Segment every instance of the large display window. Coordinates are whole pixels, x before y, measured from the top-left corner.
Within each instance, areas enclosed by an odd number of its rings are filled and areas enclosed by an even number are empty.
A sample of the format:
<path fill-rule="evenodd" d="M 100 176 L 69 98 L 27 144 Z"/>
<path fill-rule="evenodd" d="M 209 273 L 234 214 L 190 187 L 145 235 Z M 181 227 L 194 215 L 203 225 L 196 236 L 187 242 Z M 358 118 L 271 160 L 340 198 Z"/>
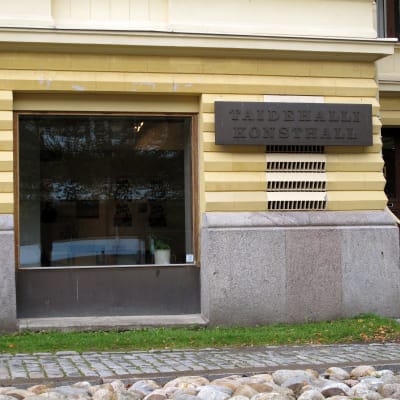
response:
<path fill-rule="evenodd" d="M 194 262 L 192 208 L 192 117 L 188 116 L 39 114 L 19 113 L 18 118 L 19 229 L 18 258 L 20 268 L 165 264 L 185 264 Z"/>
<path fill-rule="evenodd" d="M 400 178 L 400 130 L 397 128 L 382 128 L 381 132 L 382 134 L 382 152 L 385 165 L 384 172 L 386 181 L 385 188 L 385 193 L 388 199 L 387 207 L 400 219 L 400 184 L 399 186 Z"/>

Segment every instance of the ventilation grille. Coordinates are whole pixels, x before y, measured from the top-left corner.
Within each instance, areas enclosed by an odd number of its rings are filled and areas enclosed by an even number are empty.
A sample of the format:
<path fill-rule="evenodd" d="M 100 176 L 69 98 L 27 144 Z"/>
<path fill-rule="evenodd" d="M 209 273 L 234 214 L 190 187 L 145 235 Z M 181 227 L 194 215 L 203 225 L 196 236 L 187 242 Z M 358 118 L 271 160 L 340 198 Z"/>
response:
<path fill-rule="evenodd" d="M 321 172 L 325 172 L 325 161 L 267 161 L 267 171 L 271 172 L 275 171 L 284 172 L 282 171 L 289 172 L 305 172 L 309 171 L 316 172 L 316 171 Z"/>
<path fill-rule="evenodd" d="M 299 153 L 272 153 L 266 155 L 267 161 L 266 165 L 267 172 L 288 172 L 292 173 L 309 172 L 325 172 L 326 163 L 324 154 L 317 154 L 311 153 L 307 154 Z"/>
<path fill-rule="evenodd" d="M 326 188 L 326 174 L 318 172 L 307 173 L 297 172 L 292 173 L 284 172 L 267 172 L 266 176 L 267 186 L 267 192 L 291 192 L 289 191 L 297 192 L 325 192 Z"/>
<path fill-rule="evenodd" d="M 289 211 L 314 210 L 316 211 L 321 210 L 325 210 L 326 206 L 326 201 L 297 200 L 288 200 L 284 201 L 268 201 L 268 210 L 273 211 L 271 210 L 278 211 Z"/>
<path fill-rule="evenodd" d="M 268 146 L 267 149 L 273 152 L 266 154 L 267 164 L 266 162 L 267 197 L 268 201 L 267 208 L 271 211 L 296 211 L 307 210 L 316 211 L 326 209 L 326 160 L 323 151 L 323 146 Z"/>
<path fill-rule="evenodd" d="M 267 191 L 326 191 L 326 182 L 322 181 L 267 181 Z"/>
<path fill-rule="evenodd" d="M 326 206 L 326 192 L 271 192 L 267 194 L 268 202 L 268 210 L 284 211 L 285 210 L 293 211 L 310 210 L 324 210 Z"/>
<path fill-rule="evenodd" d="M 324 146 L 312 146 L 302 145 L 304 146 L 298 145 L 268 145 L 266 148 L 267 153 L 306 153 L 323 154 L 324 152 Z"/>

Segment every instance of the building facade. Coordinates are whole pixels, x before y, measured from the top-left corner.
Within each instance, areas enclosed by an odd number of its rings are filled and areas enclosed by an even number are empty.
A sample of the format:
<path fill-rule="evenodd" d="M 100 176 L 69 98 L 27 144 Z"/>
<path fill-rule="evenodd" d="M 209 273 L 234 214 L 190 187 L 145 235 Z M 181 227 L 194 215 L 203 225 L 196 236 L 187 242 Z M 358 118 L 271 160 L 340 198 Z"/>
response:
<path fill-rule="evenodd" d="M 397 317 L 400 303 L 399 241 L 396 217 L 387 209 L 384 171 L 388 182 L 389 207 L 396 213 L 396 149 L 400 111 L 396 41 L 377 31 L 386 24 L 387 3 L 368 0 L 201 1 L 183 0 L 19 0 L 7 5 L 0 18 L 0 261 L 0 330 L 15 330 L 37 319 L 79 317 L 159 317 L 192 315 L 213 325 L 246 325 L 328 319 L 370 312 Z M 233 136 L 225 142 L 219 133 Z"/>

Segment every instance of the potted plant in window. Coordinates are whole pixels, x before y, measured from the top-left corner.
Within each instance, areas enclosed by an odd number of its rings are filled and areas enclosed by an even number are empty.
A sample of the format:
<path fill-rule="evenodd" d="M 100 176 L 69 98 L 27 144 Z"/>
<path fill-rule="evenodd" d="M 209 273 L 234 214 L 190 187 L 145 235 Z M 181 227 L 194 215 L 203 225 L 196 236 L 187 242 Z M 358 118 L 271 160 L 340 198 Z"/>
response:
<path fill-rule="evenodd" d="M 170 264 L 171 253 L 170 246 L 170 245 L 161 239 L 155 237 L 154 242 L 154 260 L 155 264 Z"/>

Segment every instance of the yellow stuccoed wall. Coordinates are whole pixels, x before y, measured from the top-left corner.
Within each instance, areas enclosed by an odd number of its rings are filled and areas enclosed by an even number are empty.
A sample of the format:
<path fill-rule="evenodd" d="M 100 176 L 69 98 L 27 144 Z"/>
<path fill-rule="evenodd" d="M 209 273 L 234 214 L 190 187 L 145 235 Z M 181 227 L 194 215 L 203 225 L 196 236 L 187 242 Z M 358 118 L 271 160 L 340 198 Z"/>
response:
<path fill-rule="evenodd" d="M 392 93 L 388 95 L 383 93 L 380 97 L 381 110 L 380 108 L 381 119 L 383 126 L 388 127 L 398 127 L 400 124 L 400 94 Z"/>
<path fill-rule="evenodd" d="M 13 139 L 13 114 L 12 110 L 13 104 L 12 91 L 0 91 L 0 213 L 5 214 L 13 213 Z"/>
<path fill-rule="evenodd" d="M 154 97 L 146 97 L 147 111 L 157 112 L 164 111 L 185 112 L 199 110 L 199 124 L 198 135 L 199 195 L 200 211 L 265 211 L 267 207 L 265 146 L 215 146 L 214 141 L 214 100 L 263 101 L 264 95 L 299 95 L 322 96 L 326 102 L 343 103 L 369 103 L 373 105 L 374 146 L 368 147 L 326 148 L 327 186 L 328 210 L 353 210 L 384 209 L 386 202 L 382 172 L 383 161 L 381 155 L 380 122 L 376 116 L 379 108 L 375 78 L 375 68 L 373 63 L 259 59 L 190 57 L 138 56 L 103 54 L 77 54 L 8 52 L 0 55 L 0 213 L 13 213 L 13 147 L 12 124 L 13 94 L 20 109 L 43 109 L 47 104 L 40 99 L 43 93 L 73 95 L 69 106 L 71 111 L 104 111 L 105 104 L 111 104 L 110 111 L 118 111 L 118 96 L 131 95 L 133 100 L 123 111 L 144 111 L 134 99 L 149 95 L 158 95 Z M 164 97 L 173 95 L 181 101 L 162 110 L 160 105 L 169 103 Z M 197 108 L 184 107 L 186 95 L 190 105 L 196 98 Z M 89 94 L 94 94 L 96 100 L 90 101 Z M 82 98 L 89 99 L 85 106 Z M 48 103 L 55 110 L 55 103 Z M 103 105 L 96 107 L 101 100 Z M 116 106 L 112 106 L 114 98 Z"/>
<path fill-rule="evenodd" d="M 214 130 L 214 101 L 221 100 L 239 101 L 246 99 L 242 96 L 216 95 L 202 95 L 203 106 L 202 125 L 204 149 L 205 211 L 266 211 L 268 195 L 266 191 L 267 183 L 265 174 L 267 157 L 264 146 L 218 146 L 214 144 L 215 135 Z M 365 147 L 325 147 L 327 186 L 327 210 L 365 210 L 384 209 L 386 204 L 386 197 L 383 191 L 385 182 L 382 174 L 383 162 L 381 155 L 380 122 L 376 115 L 379 109 L 379 105 L 375 97 L 376 87 L 372 90 L 365 90 L 365 97 L 323 96 L 326 103 L 368 103 L 373 105 L 373 146 Z M 247 96 L 246 101 L 263 101 L 263 96 Z M 299 91 L 291 94 L 301 94 Z"/>

